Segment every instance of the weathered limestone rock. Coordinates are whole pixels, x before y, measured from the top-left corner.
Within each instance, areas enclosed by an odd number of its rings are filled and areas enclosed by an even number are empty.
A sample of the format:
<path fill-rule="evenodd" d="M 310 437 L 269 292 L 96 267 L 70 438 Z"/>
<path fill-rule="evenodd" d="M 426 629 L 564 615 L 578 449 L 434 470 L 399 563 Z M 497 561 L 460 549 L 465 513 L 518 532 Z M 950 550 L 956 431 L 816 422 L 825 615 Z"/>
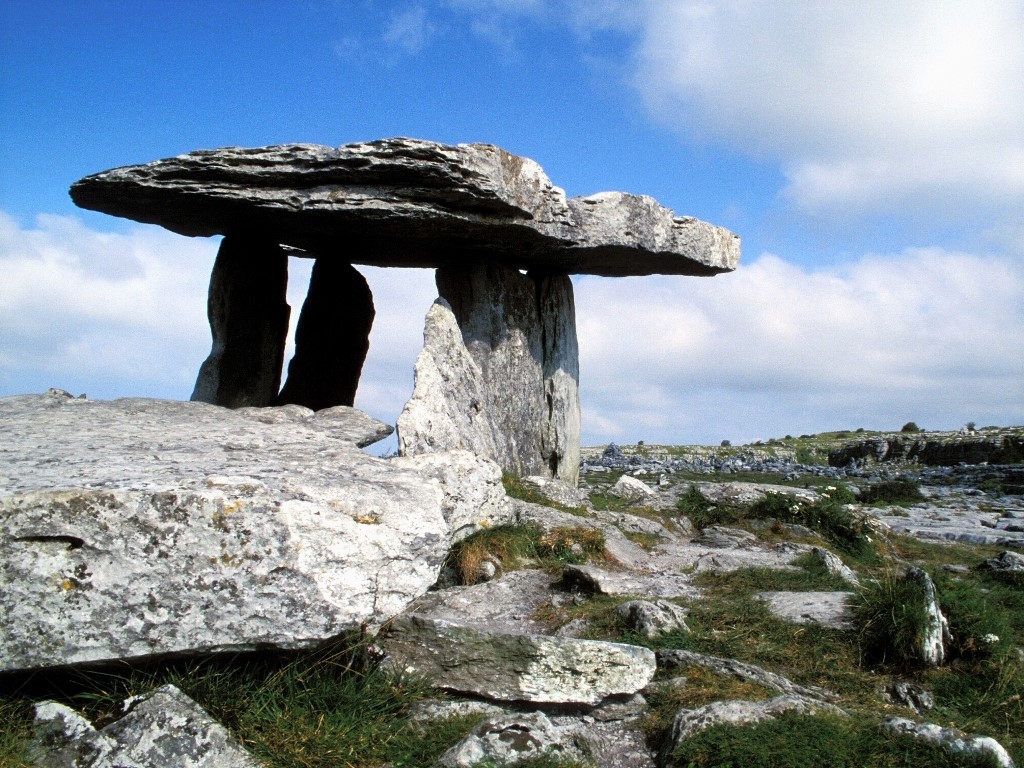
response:
<path fill-rule="evenodd" d="M 530 713 L 506 714 L 488 719 L 481 723 L 464 739 L 444 753 L 434 765 L 438 768 L 468 768 L 482 764 L 502 766 L 530 759 L 557 757 L 567 760 L 583 760 L 586 755 L 579 747 L 573 730 L 556 726 L 547 716 L 540 712 Z"/>
<path fill-rule="evenodd" d="M 610 192 L 568 200 L 535 162 L 487 144 L 447 145 L 405 137 L 333 147 L 303 144 L 203 150 L 142 165 L 114 169 L 81 179 L 71 187 L 71 196 L 78 206 L 161 226 L 184 235 L 205 236 L 243 232 L 258 226 L 274 241 L 317 254 L 332 254 L 340 241 L 346 244 L 345 262 L 386 266 L 439 267 L 485 261 L 554 274 L 644 275 L 649 274 L 709 275 L 735 269 L 739 256 L 739 239 L 729 231 L 689 217 L 678 217 L 649 197 Z"/>
<path fill-rule="evenodd" d="M 969 736 L 958 729 L 946 728 L 930 723 L 916 723 L 905 718 L 890 716 L 885 719 L 882 724 L 883 729 L 892 733 L 910 736 L 942 747 L 948 751 L 973 757 L 980 756 L 987 756 L 1002 768 L 1014 768 L 1014 761 L 1002 745 L 992 737 L 978 736 Z"/>
<path fill-rule="evenodd" d="M 408 457 L 395 457 L 388 462 L 393 466 L 406 469 L 437 479 L 443 491 L 442 512 L 450 531 L 449 537 L 453 543 L 483 528 L 515 522 L 515 513 L 503 486 L 501 469 L 494 463 L 467 451 L 454 450 Z"/>
<path fill-rule="evenodd" d="M 462 448 L 496 461 L 502 469 L 520 475 L 542 474 L 576 484 L 578 477 L 580 420 L 578 385 L 578 357 L 571 283 L 567 276 L 534 278 L 496 265 L 483 265 L 461 269 L 438 270 L 437 279 L 440 297 L 426 317 L 424 349 L 417 361 L 415 392 L 398 420 L 399 448 L 402 455 L 413 455 L 432 450 Z"/>
<path fill-rule="evenodd" d="M 948 623 L 939 606 L 936 589 L 928 573 L 921 569 L 914 567 L 909 567 L 904 577 L 907 580 L 916 582 L 921 586 L 924 597 L 924 607 L 929 617 L 929 627 L 921 640 L 920 656 L 921 662 L 929 666 L 937 667 L 942 665 L 945 659 L 945 649 L 944 640 L 949 634 Z"/>
<path fill-rule="evenodd" d="M 375 313 L 370 289 L 364 277 L 348 263 L 327 259 L 317 259 L 314 264 L 307 294 L 296 329 L 294 356 L 289 364 L 287 380 L 277 399 L 278 404 L 296 403 L 317 410 L 338 405 L 353 406 L 363 364 L 369 347 L 369 336 Z"/>
<path fill-rule="evenodd" d="M 688 611 L 682 607 L 666 600 L 631 600 L 620 605 L 616 610 L 617 615 L 622 618 L 628 628 L 648 638 L 653 638 L 659 635 L 678 630 L 689 631 L 685 621 Z"/>
<path fill-rule="evenodd" d="M 35 737 L 33 747 L 37 768 L 256 768 L 260 765 L 224 727 L 213 720 L 205 711 L 173 685 L 166 685 L 147 694 L 125 700 L 126 715 L 99 730 L 68 706 L 50 700 L 36 705 Z"/>
<path fill-rule="evenodd" d="M 1024 574 L 1024 555 L 1005 550 L 998 555 L 983 562 L 980 567 L 997 572 L 1008 573 L 1015 573 Z"/>
<path fill-rule="evenodd" d="M 642 481 L 630 475 L 623 474 L 609 490 L 610 494 L 627 501 L 642 503 L 655 498 L 656 494 L 649 486 Z"/>
<path fill-rule="evenodd" d="M 849 630 L 854 628 L 849 606 L 853 592 L 811 592 L 773 591 L 758 593 L 755 597 L 766 602 L 771 612 L 781 618 L 797 623 L 811 623 L 841 630 Z"/>
<path fill-rule="evenodd" d="M 838 698 L 833 692 L 814 686 L 802 686 L 794 683 L 784 676 L 768 671 L 759 666 L 738 661 L 680 649 L 668 649 L 657 652 L 658 667 L 671 669 L 676 667 L 699 666 L 723 676 L 738 678 L 787 695 L 815 699 L 829 699 L 834 700 Z"/>
<path fill-rule="evenodd" d="M 573 565 L 566 565 L 563 571 L 563 583 L 565 587 L 587 593 L 609 595 L 625 595 L 642 594 L 651 597 L 695 597 L 701 594 L 700 590 L 692 585 L 690 577 L 686 574 L 661 571 L 655 572 L 633 571 L 610 571 L 590 565 Z"/>
<path fill-rule="evenodd" d="M 526 701 L 539 703 L 596 704 L 608 696 L 635 693 L 649 682 L 655 671 L 655 656 L 649 649 L 615 643 L 535 635 L 494 633 L 413 615 L 403 615 L 390 624 L 384 647 L 397 666 L 423 675 L 438 687 L 501 701 Z"/>
<path fill-rule="evenodd" d="M 586 490 L 578 488 L 560 480 L 542 475 L 531 475 L 520 478 L 521 483 L 534 490 L 549 501 L 570 508 L 581 508 L 587 506 L 589 499 Z"/>
<path fill-rule="evenodd" d="M 285 298 L 287 286 L 287 255 L 277 244 L 258 235 L 228 235 L 222 242 L 212 273 L 208 301 L 208 313 L 213 339 L 212 351 L 201 367 L 191 399 L 229 407 L 273 405 L 278 395 L 290 310 Z"/>
<path fill-rule="evenodd" d="M 812 547 L 811 553 L 824 567 L 828 573 L 837 575 L 853 586 L 859 586 L 860 582 L 855 572 L 843 563 L 841 559 L 833 553 L 821 547 Z"/>
<path fill-rule="evenodd" d="M 5 426 L 0 459 L 0 670 L 15 670 L 180 652 L 309 647 L 366 623 L 379 624 L 393 616 L 435 582 L 450 543 L 450 529 L 444 518 L 445 493 L 438 479 L 365 455 L 350 439 L 367 430 L 338 426 L 350 409 L 330 409 L 315 414 L 297 406 L 238 412 L 206 404 L 135 399 L 93 402 L 55 394 L 0 399 L 0 422 Z"/>

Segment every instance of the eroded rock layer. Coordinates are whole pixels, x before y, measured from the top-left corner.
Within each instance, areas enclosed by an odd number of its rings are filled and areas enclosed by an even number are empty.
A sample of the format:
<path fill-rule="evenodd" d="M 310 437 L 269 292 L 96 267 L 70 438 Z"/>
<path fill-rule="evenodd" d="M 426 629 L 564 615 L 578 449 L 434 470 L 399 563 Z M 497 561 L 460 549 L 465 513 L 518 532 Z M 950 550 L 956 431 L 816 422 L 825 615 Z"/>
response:
<path fill-rule="evenodd" d="M 417 267 L 440 267 L 479 262 L 481 258 L 515 268 L 566 274 L 631 275 L 662 274 L 708 275 L 735 269 L 739 256 L 739 238 L 727 230 L 690 217 L 679 217 L 650 197 L 611 192 L 567 200 L 537 163 L 488 144 L 447 145 L 405 137 L 333 147 L 305 144 L 202 150 L 142 165 L 114 169 L 81 179 L 71 187 L 71 195 L 78 206 L 165 227 L 190 237 L 260 231 L 276 242 L 321 254 L 334 252 L 339 241 L 350 248 L 344 260 L 360 264 Z"/>

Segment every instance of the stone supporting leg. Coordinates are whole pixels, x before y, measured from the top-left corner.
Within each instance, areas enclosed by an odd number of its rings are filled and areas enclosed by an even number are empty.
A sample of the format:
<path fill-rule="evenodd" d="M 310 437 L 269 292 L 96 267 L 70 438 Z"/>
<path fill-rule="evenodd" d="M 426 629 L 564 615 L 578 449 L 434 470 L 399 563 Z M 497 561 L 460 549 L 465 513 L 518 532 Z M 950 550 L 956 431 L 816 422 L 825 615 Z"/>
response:
<path fill-rule="evenodd" d="M 280 383 L 290 310 L 286 300 L 287 278 L 287 254 L 276 244 L 250 235 L 228 235 L 223 240 L 212 272 L 208 301 L 208 315 L 213 338 L 211 353 L 201 367 L 191 399 L 231 407 L 272 405 L 275 401 Z"/>
<path fill-rule="evenodd" d="M 495 461 L 505 470 L 524 475 L 541 474 L 575 484 L 578 478 L 580 419 L 578 388 L 578 359 L 572 286 L 568 276 L 532 276 L 490 263 L 464 268 L 443 268 L 436 271 L 440 298 L 427 316 L 424 349 L 416 363 L 416 388 L 398 423 L 400 453 L 411 454 L 461 447 Z"/>
<path fill-rule="evenodd" d="M 277 400 L 278 404 L 295 403 L 316 410 L 338 405 L 353 406 L 363 364 L 369 348 L 369 336 L 375 313 L 371 291 L 364 277 L 349 264 L 328 259 L 317 259 L 314 264 L 309 288 L 297 325 L 294 356 L 289 365 L 287 380 Z"/>

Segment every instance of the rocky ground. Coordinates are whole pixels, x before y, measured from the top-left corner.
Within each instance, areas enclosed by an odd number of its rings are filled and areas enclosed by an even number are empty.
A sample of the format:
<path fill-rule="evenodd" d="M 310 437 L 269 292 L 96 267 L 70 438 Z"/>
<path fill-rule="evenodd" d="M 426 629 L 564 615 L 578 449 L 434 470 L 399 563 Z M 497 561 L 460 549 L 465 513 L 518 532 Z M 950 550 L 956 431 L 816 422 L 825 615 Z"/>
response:
<path fill-rule="evenodd" d="M 772 723 L 781 724 L 784 750 L 824 749 L 829 739 L 858 746 L 848 759 L 879 765 L 1010 765 L 1024 757 L 1024 602 L 1020 598 L 1024 555 L 1024 496 L 1012 493 L 1021 465 L 930 467 L 865 462 L 844 469 L 767 454 L 762 448 L 665 450 L 642 446 L 585 450 L 580 488 L 546 478 L 497 478 L 496 469 L 461 453 L 391 460 L 371 459 L 353 447 L 379 428 L 348 408 L 313 414 L 297 407 L 230 413 L 203 406 L 136 401 L 90 404 L 51 394 L 7 401 L 8 450 L 0 450 L 5 557 L 3 598 L 4 719 L 16 725 L 30 706 L 31 758 L 0 741 L 0 764 L 49 766 L 330 765 L 341 747 L 357 750 L 331 705 L 310 705 L 311 729 L 290 740 L 271 736 L 297 704 L 295 691 L 252 712 L 251 694 L 213 694 L 209 677 L 156 675 L 144 690 L 108 682 L 128 670 L 201 651 L 250 655 L 271 642 L 303 659 L 339 628 L 363 630 L 346 651 L 346 667 L 400 695 L 429 686 L 387 715 L 389 739 L 413 733 L 435 746 L 396 758 L 378 743 L 336 764 L 413 766 L 500 765 L 532 760 L 538 764 L 645 768 L 716 764 L 714 755 L 771 740 Z M 920 609 L 946 613 L 948 632 L 936 621 L 911 664 L 870 657 L 856 607 L 871 584 L 902 582 L 915 568 L 936 600 Z M 854 493 L 900 475 L 920 486 L 924 501 L 874 506 L 857 502 Z M 836 511 L 856 537 L 844 539 L 807 510 Z M 995 625 L 964 615 L 963 604 L 984 613 L 985 602 L 1003 612 Z M 268 614 L 263 607 L 286 576 L 289 603 Z M 81 491 L 42 492 L 71 470 Z M 785 766 L 806 759 L 789 753 L 748 764 Z M 61 644 L 33 643 L 27 629 L 53 636 L 62 625 Z M 332 727 L 342 734 L 322 754 L 310 753 Z M 189 484 L 171 493 L 163 485 L 188 467 Z M 68 441 L 68 421 L 98 420 Z M 340 551 L 324 531 L 361 544 Z M 121 688 L 134 694 L 121 708 L 110 696 Z M 139 601 L 145 621 L 135 627 L 130 599 Z M 268 711 L 279 713 L 255 727 L 245 723 Z M 293 635 L 299 610 L 307 633 Z M 370 703 L 355 718 L 372 720 Z"/>

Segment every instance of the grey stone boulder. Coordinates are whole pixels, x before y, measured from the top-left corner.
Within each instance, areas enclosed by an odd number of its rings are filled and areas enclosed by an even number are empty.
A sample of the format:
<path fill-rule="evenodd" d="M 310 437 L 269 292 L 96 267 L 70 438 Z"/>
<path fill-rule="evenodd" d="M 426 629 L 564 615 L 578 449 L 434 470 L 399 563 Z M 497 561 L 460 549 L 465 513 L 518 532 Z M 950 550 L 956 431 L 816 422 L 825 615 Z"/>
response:
<path fill-rule="evenodd" d="M 653 678 L 656 666 L 654 653 L 648 649 L 624 644 L 536 635 L 499 633 L 413 615 L 403 615 L 391 622 L 382 643 L 394 666 L 425 677 L 434 685 L 448 690 L 498 701 L 518 701 L 548 704 L 595 705 L 610 696 L 636 693 Z"/>
<path fill-rule="evenodd" d="M 98 730 L 77 712 L 52 700 L 36 704 L 33 745 L 34 765 L 40 768 L 257 768 L 261 766 L 224 727 L 210 718 L 205 711 L 173 685 L 166 685 L 151 692 L 125 700 L 125 715 Z"/>
<path fill-rule="evenodd" d="M 659 756 L 661 765 L 667 765 L 673 752 L 689 738 L 706 729 L 723 724 L 739 726 L 750 725 L 774 719 L 786 713 L 811 715 L 823 712 L 841 715 L 847 714 L 837 706 L 804 696 L 788 694 L 765 701 L 747 701 L 741 700 L 717 701 L 696 709 L 683 709 L 677 713 Z"/>
<path fill-rule="evenodd" d="M 90 401 L 52 394 L 0 399 L 0 423 L 5 424 L 0 459 L 0 670 L 15 670 L 190 652 L 238 651 L 260 647 L 309 648 L 350 629 L 385 622 L 435 583 L 452 534 L 444 516 L 445 492 L 437 478 L 366 455 L 352 441 L 367 431 L 365 416 L 346 426 L 347 409 L 316 413 L 297 406 L 243 413 L 207 404 L 137 399 Z"/>
<path fill-rule="evenodd" d="M 580 740 L 574 730 L 557 726 L 542 712 L 528 713 L 511 713 L 488 718 L 474 728 L 470 734 L 443 754 L 434 765 L 438 768 L 470 768 L 481 764 L 502 766 L 538 758 L 550 758 L 581 761 L 587 756 L 586 750 L 580 748 Z"/>
<path fill-rule="evenodd" d="M 843 563 L 841 559 L 833 553 L 821 547 L 813 547 L 810 551 L 813 556 L 820 562 L 828 573 L 839 576 L 853 586 L 859 586 L 860 582 L 855 572 Z"/>
<path fill-rule="evenodd" d="M 656 497 L 656 492 L 641 480 L 624 473 L 608 491 L 609 494 L 629 502 L 636 503 L 653 502 Z"/>
<path fill-rule="evenodd" d="M 934 696 L 920 685 L 912 682 L 896 680 L 883 686 L 881 692 L 886 703 L 907 707 L 919 713 L 932 709 L 935 705 Z"/>
<path fill-rule="evenodd" d="M 950 752 L 972 757 L 987 756 L 1001 768 L 1014 768 L 1014 762 L 1009 754 L 1001 744 L 993 738 L 984 736 L 970 736 L 957 729 L 943 727 L 929 723 L 916 723 L 905 718 L 892 716 L 886 718 L 882 724 L 883 729 L 891 733 L 908 736 L 941 747 Z"/>
<path fill-rule="evenodd" d="M 467 256 L 514 268 L 564 274 L 583 273 L 609 275 L 681 274 L 708 275 L 735 269 L 739 256 L 739 238 L 728 231 L 689 217 L 678 217 L 649 197 L 610 192 L 569 200 L 535 162 L 487 144 L 446 145 L 417 139 L 394 138 L 337 147 L 303 144 L 203 150 L 142 165 L 117 168 L 78 180 L 69 192 L 78 206 L 161 226 L 187 236 L 208 236 L 257 229 L 270 240 L 329 258 L 345 242 L 344 260 L 356 264 L 434 268 L 467 263 Z"/>
<path fill-rule="evenodd" d="M 689 631 L 685 622 L 688 612 L 685 608 L 666 600 L 630 600 L 616 607 L 616 613 L 628 628 L 650 639 L 666 633 L 679 630 Z"/>

